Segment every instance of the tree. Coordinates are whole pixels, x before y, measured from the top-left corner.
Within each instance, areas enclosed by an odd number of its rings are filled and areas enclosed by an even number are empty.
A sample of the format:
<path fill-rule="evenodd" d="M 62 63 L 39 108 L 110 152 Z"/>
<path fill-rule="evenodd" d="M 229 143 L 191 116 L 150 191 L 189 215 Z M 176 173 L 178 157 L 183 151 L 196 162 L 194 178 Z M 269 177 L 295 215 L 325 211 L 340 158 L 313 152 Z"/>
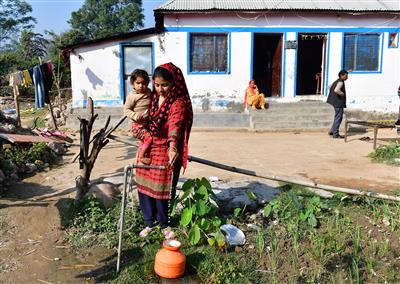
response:
<path fill-rule="evenodd" d="M 21 32 L 19 43 L 19 49 L 20 47 L 21 54 L 25 60 L 28 60 L 32 58 L 42 57 L 46 55 L 47 53 L 46 49 L 49 43 L 49 41 L 44 38 L 42 34 L 38 33 L 34 33 L 33 31 L 29 30 L 25 30 Z"/>
<path fill-rule="evenodd" d="M 104 0 L 100 1 L 96 0 L 86 0 L 83 6 L 77 11 L 72 13 L 71 19 L 69 21 L 72 28 L 71 32 L 74 33 L 83 34 L 86 40 L 90 40 L 133 31 L 143 26 L 143 21 L 144 17 L 142 13 L 142 0 Z"/>
<path fill-rule="evenodd" d="M 27 15 L 32 12 L 32 8 L 30 4 L 23 0 L 0 0 L 0 47 L 4 45 L 7 40 L 13 35 L 15 35 L 22 29 L 29 29 L 33 28 L 36 19 Z"/>

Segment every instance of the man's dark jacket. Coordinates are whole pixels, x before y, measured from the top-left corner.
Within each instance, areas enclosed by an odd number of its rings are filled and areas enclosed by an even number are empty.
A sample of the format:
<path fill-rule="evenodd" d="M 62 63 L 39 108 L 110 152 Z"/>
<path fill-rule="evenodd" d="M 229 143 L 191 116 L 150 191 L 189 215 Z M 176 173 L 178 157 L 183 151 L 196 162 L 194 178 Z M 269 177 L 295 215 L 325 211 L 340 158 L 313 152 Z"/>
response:
<path fill-rule="evenodd" d="M 330 91 L 328 96 L 327 103 L 331 104 L 333 107 L 338 108 L 346 108 L 346 95 L 345 84 L 344 80 L 343 80 L 339 78 L 331 85 Z M 336 86 L 340 81 L 343 82 L 343 86 L 342 86 L 341 90 L 344 94 L 344 96 L 343 96 L 336 94 L 334 90 L 335 90 Z"/>

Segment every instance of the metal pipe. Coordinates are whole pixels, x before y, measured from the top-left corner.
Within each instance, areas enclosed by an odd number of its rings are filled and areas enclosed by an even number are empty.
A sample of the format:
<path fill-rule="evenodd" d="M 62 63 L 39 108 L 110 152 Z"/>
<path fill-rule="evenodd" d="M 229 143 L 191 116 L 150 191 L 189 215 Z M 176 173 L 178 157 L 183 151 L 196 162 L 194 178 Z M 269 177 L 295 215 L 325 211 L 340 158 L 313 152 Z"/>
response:
<path fill-rule="evenodd" d="M 116 271 L 118 274 L 120 270 L 121 258 L 123 238 L 125 211 L 127 200 L 127 190 L 128 192 L 132 191 L 132 178 L 133 170 L 134 168 L 151 169 L 157 169 L 164 170 L 168 168 L 165 166 L 140 165 L 136 165 L 132 164 L 134 165 L 129 165 L 125 166 L 124 171 L 124 184 L 122 194 L 122 200 L 120 217 L 119 222 L 119 234 L 118 251 Z"/>
<path fill-rule="evenodd" d="M 277 176 L 276 175 L 258 174 L 254 171 L 235 167 L 230 166 L 199 158 L 191 156 L 188 156 L 188 160 L 191 162 L 195 162 L 221 169 L 233 172 L 265 179 L 283 182 L 300 185 L 307 187 L 325 190 L 333 192 L 339 192 L 354 195 L 358 195 L 371 197 L 381 199 L 383 199 L 400 202 L 400 197 L 389 195 L 384 194 L 371 191 L 367 191 L 356 189 L 340 187 L 328 185 L 313 183 L 315 182 L 299 181 L 285 177 Z"/>

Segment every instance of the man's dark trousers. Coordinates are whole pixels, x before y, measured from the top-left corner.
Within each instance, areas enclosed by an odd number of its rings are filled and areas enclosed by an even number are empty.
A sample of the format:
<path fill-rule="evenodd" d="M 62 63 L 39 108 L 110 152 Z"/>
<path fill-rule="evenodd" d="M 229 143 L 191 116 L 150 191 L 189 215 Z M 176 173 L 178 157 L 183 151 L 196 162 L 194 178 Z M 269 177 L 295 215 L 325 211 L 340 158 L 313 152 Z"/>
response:
<path fill-rule="evenodd" d="M 343 118 L 344 108 L 340 107 L 335 107 L 334 110 L 335 110 L 334 121 L 330 131 L 333 135 L 335 138 L 335 136 L 339 136 L 339 131 L 340 125 L 342 121 Z"/>

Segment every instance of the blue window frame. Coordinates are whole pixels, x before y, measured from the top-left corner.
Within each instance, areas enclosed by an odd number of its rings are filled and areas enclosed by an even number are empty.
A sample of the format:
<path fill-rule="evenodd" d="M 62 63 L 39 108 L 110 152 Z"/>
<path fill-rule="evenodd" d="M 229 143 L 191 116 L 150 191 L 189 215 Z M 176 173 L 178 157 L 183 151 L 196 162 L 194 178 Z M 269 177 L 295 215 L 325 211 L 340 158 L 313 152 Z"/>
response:
<path fill-rule="evenodd" d="M 348 70 L 357 71 L 369 71 L 375 72 L 379 71 L 380 65 L 381 41 L 381 33 L 344 33 L 344 48 L 343 52 L 344 60 L 344 69 Z"/>
<path fill-rule="evenodd" d="M 154 59 L 153 44 L 150 42 L 129 42 L 127 43 L 120 43 L 121 77 L 121 97 L 125 102 L 125 99 L 131 90 L 132 88 L 130 84 L 130 75 L 133 70 L 138 68 L 147 71 L 150 77 L 151 78 L 154 67 Z"/>
<path fill-rule="evenodd" d="M 190 63 L 189 72 L 198 73 L 228 73 L 228 33 L 190 33 L 189 48 Z"/>

